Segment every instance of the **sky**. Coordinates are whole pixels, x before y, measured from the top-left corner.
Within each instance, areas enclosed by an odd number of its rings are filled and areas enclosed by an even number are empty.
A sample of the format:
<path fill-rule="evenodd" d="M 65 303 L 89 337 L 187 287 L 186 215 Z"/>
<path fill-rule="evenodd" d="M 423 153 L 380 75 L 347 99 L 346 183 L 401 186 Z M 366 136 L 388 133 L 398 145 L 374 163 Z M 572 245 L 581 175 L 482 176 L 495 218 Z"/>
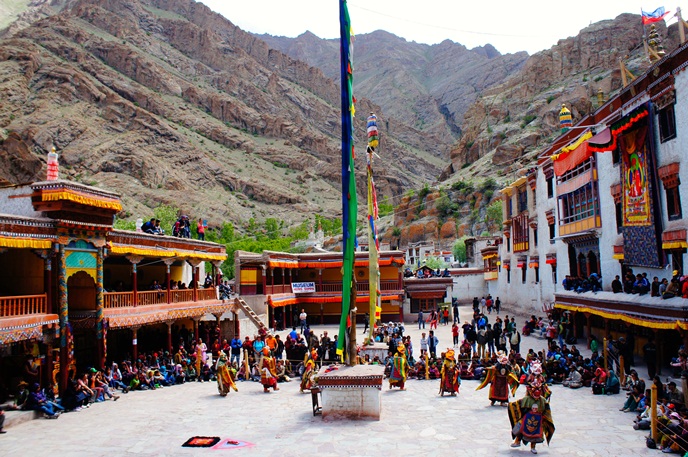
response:
<path fill-rule="evenodd" d="M 497 0 L 417 0 L 378 0 L 371 2 L 360 0 L 348 0 L 348 6 L 354 34 L 368 33 L 377 30 L 384 30 L 413 42 L 435 44 L 448 39 L 471 48 L 490 43 L 503 54 L 524 51 L 532 54 L 555 45 L 559 39 L 577 35 L 580 30 L 595 22 L 613 18 L 623 13 L 640 14 L 641 8 L 649 13 L 662 5 L 671 12 L 667 19 L 667 25 L 677 21 L 673 16 L 679 4 L 665 4 L 658 0 L 582 0 L 566 2 L 531 0 L 524 2 Z M 280 36 L 295 37 L 308 30 L 321 38 L 339 38 L 339 0 L 199 0 L 246 31 Z M 683 0 L 684 11 L 688 11 L 688 4 Z M 688 16 L 688 12 L 683 12 L 684 19 Z"/>

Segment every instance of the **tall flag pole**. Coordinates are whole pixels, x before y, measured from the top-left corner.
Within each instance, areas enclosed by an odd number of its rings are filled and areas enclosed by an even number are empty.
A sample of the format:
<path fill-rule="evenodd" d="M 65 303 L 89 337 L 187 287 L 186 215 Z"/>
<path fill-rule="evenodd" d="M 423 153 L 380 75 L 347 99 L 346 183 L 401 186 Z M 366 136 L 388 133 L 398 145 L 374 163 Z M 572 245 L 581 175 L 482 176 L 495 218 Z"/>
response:
<path fill-rule="evenodd" d="M 378 256 L 379 245 L 379 241 L 375 224 L 379 217 L 376 190 L 373 175 L 373 157 L 379 145 L 379 135 L 377 123 L 377 118 L 373 112 L 367 119 L 367 135 L 368 139 L 367 152 L 367 178 L 368 230 L 369 264 L 369 332 L 366 343 L 371 344 L 374 342 L 373 333 L 376 321 L 380 318 L 381 311 L 380 300 L 380 280 Z"/>
<path fill-rule="evenodd" d="M 345 358 L 345 345 L 350 349 L 346 351 L 346 363 L 352 365 L 356 363 L 355 353 L 355 298 L 352 304 L 352 295 L 355 297 L 355 291 L 353 274 L 355 253 L 354 248 L 356 234 L 357 202 L 354 168 L 353 118 L 355 114 L 353 91 L 353 68 L 351 56 L 352 38 L 350 20 L 346 0 L 340 0 L 340 48 L 341 80 L 342 148 L 342 217 L 343 241 L 342 296 L 342 309 L 337 347 L 336 351 L 340 357 Z M 351 333 L 347 334 L 347 327 L 354 329 Z"/>

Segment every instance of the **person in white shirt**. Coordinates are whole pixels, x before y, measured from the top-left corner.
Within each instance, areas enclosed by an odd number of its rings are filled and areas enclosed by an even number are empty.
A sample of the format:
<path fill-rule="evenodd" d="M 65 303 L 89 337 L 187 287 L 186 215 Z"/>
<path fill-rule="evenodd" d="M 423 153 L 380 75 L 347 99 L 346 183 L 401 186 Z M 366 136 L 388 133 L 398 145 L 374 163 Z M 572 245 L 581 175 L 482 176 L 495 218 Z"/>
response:
<path fill-rule="evenodd" d="M 307 314 L 305 311 L 305 309 L 302 309 L 300 314 L 299 316 L 301 329 L 301 333 L 303 333 L 307 325 Z"/>

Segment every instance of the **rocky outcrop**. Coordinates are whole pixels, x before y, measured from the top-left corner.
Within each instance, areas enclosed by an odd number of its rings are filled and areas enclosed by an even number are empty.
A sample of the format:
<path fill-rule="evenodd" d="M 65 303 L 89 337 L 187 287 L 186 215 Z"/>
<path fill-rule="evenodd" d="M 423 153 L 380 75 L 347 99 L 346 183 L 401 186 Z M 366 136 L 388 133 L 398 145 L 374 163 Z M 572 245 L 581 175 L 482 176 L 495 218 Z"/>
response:
<path fill-rule="evenodd" d="M 213 223 L 275 217 L 296 223 L 314 213 L 334 216 L 341 204 L 339 186 L 341 172 L 339 86 L 320 70 L 275 50 L 204 6 L 191 0 L 76 0 L 60 11 L 61 2 L 51 0 L 52 13 L 43 13 L 28 25 L 12 29 L 0 45 L 0 163 L 4 166 L 1 176 L 14 183 L 33 179 L 41 172 L 45 154 L 53 145 L 59 151 L 63 177 L 116 190 L 122 194 L 130 217 L 143 216 L 160 203 L 174 204 L 190 214 L 201 214 Z M 434 179 L 438 172 L 437 162 L 425 158 L 434 145 L 426 143 L 422 131 L 384 114 L 380 107 L 360 96 L 357 107 L 362 114 L 373 110 L 385 118 L 385 148 L 379 151 L 381 164 L 377 179 L 380 196 L 402 194 L 405 188 Z M 357 144 L 365 144 L 364 117 L 356 119 Z M 355 168 L 365 177 L 365 160 L 358 160 Z M 365 182 L 360 178 L 359 189 L 363 198 Z"/>

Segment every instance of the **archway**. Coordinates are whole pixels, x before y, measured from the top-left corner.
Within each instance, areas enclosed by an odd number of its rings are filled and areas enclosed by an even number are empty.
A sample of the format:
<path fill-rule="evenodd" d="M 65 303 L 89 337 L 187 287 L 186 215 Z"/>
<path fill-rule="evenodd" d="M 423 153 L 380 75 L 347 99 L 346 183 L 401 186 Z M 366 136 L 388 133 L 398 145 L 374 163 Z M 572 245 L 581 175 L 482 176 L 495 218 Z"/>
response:
<path fill-rule="evenodd" d="M 96 342 L 97 338 L 95 329 L 91 322 L 95 323 L 96 297 L 96 285 L 91 275 L 83 271 L 77 271 L 69 277 L 67 282 L 68 294 L 69 320 L 72 326 L 74 342 L 74 357 L 79 371 L 83 370 L 87 367 L 96 366 L 98 356 Z"/>

